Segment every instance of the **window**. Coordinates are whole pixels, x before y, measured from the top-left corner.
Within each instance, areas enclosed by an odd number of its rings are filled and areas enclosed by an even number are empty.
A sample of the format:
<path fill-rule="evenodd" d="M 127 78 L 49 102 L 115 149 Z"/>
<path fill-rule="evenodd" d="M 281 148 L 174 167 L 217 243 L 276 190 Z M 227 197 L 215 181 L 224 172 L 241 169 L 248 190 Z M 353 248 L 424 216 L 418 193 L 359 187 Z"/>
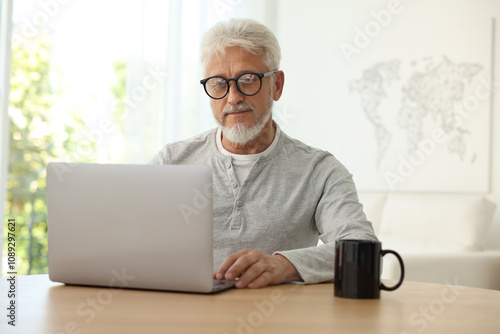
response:
<path fill-rule="evenodd" d="M 214 126 L 208 99 L 199 83 L 202 76 L 198 50 L 202 34 L 217 21 L 234 16 L 252 17 L 267 23 L 274 12 L 266 9 L 275 7 L 274 1 L 266 0 L 245 1 L 239 0 L 105 0 L 42 1 L 36 0 L 11 1 L 0 0 L 3 6 L 9 3 L 13 8 L 12 14 L 2 12 L 2 28 L 5 24 L 4 16 L 12 19 L 11 58 L 9 84 L 8 118 L 10 122 L 8 133 L 2 132 L 1 144 L 8 145 L 8 159 L 1 159 L 2 163 L 8 161 L 6 217 L 17 221 L 17 268 L 19 274 L 47 273 L 47 217 L 45 197 L 45 167 L 51 161 L 114 163 L 146 163 L 165 143 L 186 138 Z"/>
<path fill-rule="evenodd" d="M 101 2 L 96 12 L 96 1 L 77 1 L 68 3 L 31 1 L 13 1 L 9 107 L 10 129 L 7 188 L 6 217 L 17 220 L 17 268 L 19 274 L 47 273 L 47 217 L 45 195 L 45 169 L 48 162 L 57 160 L 75 162 L 121 162 L 122 133 L 123 125 L 118 118 L 121 102 L 124 98 L 128 50 L 127 41 L 131 5 L 130 1 L 111 1 Z M 111 14 L 116 15 L 111 26 L 109 20 Z"/>

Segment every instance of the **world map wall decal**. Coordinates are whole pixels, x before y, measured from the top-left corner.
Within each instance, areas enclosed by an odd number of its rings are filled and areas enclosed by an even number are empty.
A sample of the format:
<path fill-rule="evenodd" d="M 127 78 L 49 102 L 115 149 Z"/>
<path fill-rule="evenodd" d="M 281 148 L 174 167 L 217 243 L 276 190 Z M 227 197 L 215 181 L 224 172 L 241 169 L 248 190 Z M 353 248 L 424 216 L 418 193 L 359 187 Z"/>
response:
<path fill-rule="evenodd" d="M 355 181 L 361 190 L 439 191 L 484 192 L 489 191 L 491 92 L 492 19 L 485 19 L 465 23 L 444 25 L 433 27 L 431 36 L 421 29 L 406 31 L 399 40 L 393 37 L 382 40 L 366 53 L 370 53 L 351 67 L 346 74 L 346 104 L 349 108 L 343 116 L 342 128 L 337 130 L 344 143 L 347 135 L 360 145 L 356 147 L 339 146 L 340 154 L 355 176 Z"/>
<path fill-rule="evenodd" d="M 407 152 L 409 156 L 419 149 L 418 145 L 423 139 L 425 117 L 431 117 L 435 123 L 439 123 L 446 135 L 450 136 L 447 151 L 451 154 L 457 154 L 462 162 L 467 149 L 466 136 L 471 133 L 466 129 L 462 128 L 458 121 L 460 107 L 464 102 L 466 86 L 484 69 L 480 64 L 468 63 L 454 63 L 445 56 L 436 62 L 433 56 L 423 58 L 420 62 L 424 64 L 423 70 L 418 70 L 419 60 L 411 61 L 412 73 L 407 82 L 401 84 L 402 96 L 403 96 L 398 114 L 398 126 L 405 130 L 407 137 Z M 373 124 L 375 131 L 375 140 L 377 144 L 377 166 L 378 168 L 392 138 L 390 130 L 385 127 L 379 109 L 381 100 L 387 97 L 385 86 L 393 84 L 394 80 L 399 80 L 399 72 L 402 60 L 392 60 L 391 61 L 378 63 L 363 72 L 362 77 L 350 83 L 350 90 L 358 93 L 362 108 L 367 119 Z"/>

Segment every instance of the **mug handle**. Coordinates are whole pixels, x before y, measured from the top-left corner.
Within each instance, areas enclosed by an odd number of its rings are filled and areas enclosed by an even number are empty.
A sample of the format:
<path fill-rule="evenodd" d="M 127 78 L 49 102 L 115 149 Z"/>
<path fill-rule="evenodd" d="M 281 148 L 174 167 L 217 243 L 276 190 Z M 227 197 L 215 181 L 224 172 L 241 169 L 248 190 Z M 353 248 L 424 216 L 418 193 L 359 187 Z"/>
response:
<path fill-rule="evenodd" d="M 403 281 L 405 272 L 404 267 L 403 261 L 400 255 L 396 252 L 392 250 L 382 250 L 381 253 L 382 258 L 385 254 L 390 253 L 394 255 L 395 255 L 399 262 L 401 271 L 401 275 L 399 280 L 397 284 L 392 287 L 388 287 L 386 286 L 382 283 L 380 283 L 380 289 L 383 290 L 391 291 L 395 290 L 400 287 Z"/>

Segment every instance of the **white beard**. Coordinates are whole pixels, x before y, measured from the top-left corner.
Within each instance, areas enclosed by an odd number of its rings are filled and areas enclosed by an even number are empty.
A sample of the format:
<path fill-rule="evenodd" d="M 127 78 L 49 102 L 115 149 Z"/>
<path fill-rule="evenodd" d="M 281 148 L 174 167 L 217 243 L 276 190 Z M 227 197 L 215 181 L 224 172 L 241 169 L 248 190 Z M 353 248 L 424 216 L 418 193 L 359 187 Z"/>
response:
<path fill-rule="evenodd" d="M 256 112 L 254 107 L 249 105 L 241 105 L 224 110 L 221 116 L 217 121 L 220 129 L 222 130 L 223 136 L 227 138 L 230 142 L 240 144 L 245 144 L 255 139 L 260 134 L 264 127 L 272 116 L 272 106 L 274 102 L 271 97 L 271 100 L 265 114 L 264 114 L 262 118 L 258 116 Z M 223 119 L 226 114 L 237 111 L 242 110 L 250 110 L 254 113 L 256 120 L 256 124 L 252 126 L 245 126 L 238 122 L 235 126 L 231 127 L 227 127 L 223 125 Z"/>

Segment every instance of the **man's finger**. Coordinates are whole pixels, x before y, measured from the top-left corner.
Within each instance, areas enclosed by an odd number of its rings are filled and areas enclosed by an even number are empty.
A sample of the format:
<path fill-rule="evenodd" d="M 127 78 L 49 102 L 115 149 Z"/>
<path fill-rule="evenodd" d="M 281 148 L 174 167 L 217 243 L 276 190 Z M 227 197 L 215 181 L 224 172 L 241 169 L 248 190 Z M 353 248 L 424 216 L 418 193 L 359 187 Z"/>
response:
<path fill-rule="evenodd" d="M 248 254 L 244 254 L 233 263 L 233 264 L 227 271 L 225 275 L 226 279 L 233 280 L 236 278 L 242 279 L 242 275 L 247 275 L 250 277 L 256 274 L 252 270 L 249 274 L 248 272 L 254 264 L 258 262 L 259 258 Z M 242 285 L 242 283 L 239 284 Z"/>
<path fill-rule="evenodd" d="M 234 263 L 239 257 L 239 252 L 231 254 L 223 261 L 216 273 L 216 278 L 220 280 L 227 278 L 225 276 L 227 271 Z"/>
<path fill-rule="evenodd" d="M 239 282 L 235 285 L 239 288 L 242 288 L 247 286 L 250 283 L 262 275 L 262 274 L 266 269 L 264 265 L 260 262 L 258 260 L 249 265 L 239 276 Z"/>
<path fill-rule="evenodd" d="M 234 280 L 236 278 L 240 276 L 254 263 L 258 260 L 258 257 L 253 255 L 253 251 L 246 249 L 237 252 L 232 254 L 227 257 L 219 268 L 217 272 L 217 278 L 220 279 Z"/>
<path fill-rule="evenodd" d="M 256 288 L 260 288 L 266 286 L 271 285 L 273 279 L 273 275 L 270 272 L 266 271 L 259 276 L 248 284 L 247 287 L 252 289 Z"/>

